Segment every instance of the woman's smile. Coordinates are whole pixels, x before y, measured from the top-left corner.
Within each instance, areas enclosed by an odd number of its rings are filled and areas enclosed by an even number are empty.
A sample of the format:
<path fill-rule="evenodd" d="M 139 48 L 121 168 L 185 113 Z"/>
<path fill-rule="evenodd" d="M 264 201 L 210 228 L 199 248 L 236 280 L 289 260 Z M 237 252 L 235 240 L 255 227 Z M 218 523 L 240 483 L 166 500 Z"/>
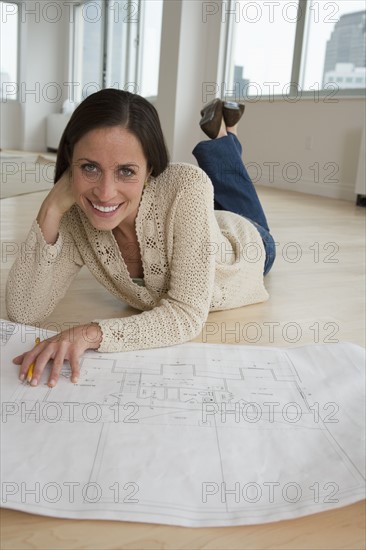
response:
<path fill-rule="evenodd" d="M 104 217 L 112 217 L 125 203 L 126 202 L 122 202 L 118 204 L 104 205 L 106 204 L 98 204 L 88 199 L 87 199 L 90 204 L 95 212 L 96 215 L 100 215 Z"/>

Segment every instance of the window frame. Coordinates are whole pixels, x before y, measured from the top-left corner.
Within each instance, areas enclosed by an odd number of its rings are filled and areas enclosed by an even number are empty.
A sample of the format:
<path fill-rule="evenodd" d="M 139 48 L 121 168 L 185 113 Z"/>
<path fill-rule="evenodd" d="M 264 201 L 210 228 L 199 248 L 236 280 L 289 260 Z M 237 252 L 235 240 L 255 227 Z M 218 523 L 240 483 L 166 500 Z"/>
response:
<path fill-rule="evenodd" d="M 19 102 L 19 94 L 20 74 L 20 70 L 21 56 L 20 52 L 21 48 L 21 0 L 0 0 L 1 3 L 13 4 L 18 6 L 18 10 L 17 33 L 17 40 L 16 44 L 17 50 L 16 60 L 17 64 L 16 71 L 16 93 L 15 97 L 10 97 L 5 99 L 1 98 L 1 102 L 5 103 L 9 101 L 14 102 Z"/>
<path fill-rule="evenodd" d="M 299 0 L 298 8 L 300 15 L 296 23 L 295 38 L 292 61 L 290 89 L 289 94 L 262 94 L 260 98 L 256 98 L 256 101 L 265 100 L 269 100 L 273 101 L 284 100 L 295 102 L 302 99 L 311 100 L 330 97 L 329 102 L 336 101 L 331 97 L 336 94 L 337 99 L 362 98 L 366 98 L 366 88 L 335 88 L 333 85 L 327 89 L 309 90 L 304 90 L 300 87 L 301 71 L 305 66 L 303 62 L 303 58 L 306 54 L 306 32 L 310 15 L 311 0 Z M 233 34 L 234 36 L 233 26 L 236 22 L 229 18 L 225 26 L 225 64 L 223 72 L 224 82 L 231 82 L 230 76 L 233 53 Z M 229 4 L 227 9 L 233 12 L 235 0 L 227 0 Z M 251 98 L 248 96 L 244 98 L 239 98 L 250 102 Z"/>

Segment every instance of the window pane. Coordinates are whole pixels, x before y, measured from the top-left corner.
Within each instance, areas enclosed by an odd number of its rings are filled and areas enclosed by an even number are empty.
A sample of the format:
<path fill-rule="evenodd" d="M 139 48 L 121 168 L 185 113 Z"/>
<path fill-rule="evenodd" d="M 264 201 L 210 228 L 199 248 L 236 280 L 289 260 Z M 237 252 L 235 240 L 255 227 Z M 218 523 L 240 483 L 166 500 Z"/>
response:
<path fill-rule="evenodd" d="M 107 13 L 108 25 L 107 63 L 106 82 L 106 87 L 113 87 L 121 89 L 125 89 L 132 92 L 137 92 L 136 85 L 137 44 L 137 36 L 139 17 L 138 3 L 136 1 L 124 0 L 115 0 L 108 5 Z"/>
<path fill-rule="evenodd" d="M 163 0 L 145 0 L 143 3 L 143 21 L 140 36 L 140 69 L 139 74 L 140 94 L 146 97 L 158 96 L 158 83 L 159 73 L 160 55 L 161 35 Z"/>
<path fill-rule="evenodd" d="M 102 88 L 103 62 L 103 0 L 91 0 L 77 7 L 77 22 L 75 30 L 76 35 L 75 38 L 75 80 L 82 85 L 78 87 L 78 99 L 82 99 Z"/>
<path fill-rule="evenodd" d="M 1 97 L 15 99 L 17 96 L 16 91 L 18 79 L 17 75 L 18 73 L 17 61 L 18 53 L 18 5 L 6 2 L 0 2 L 0 55 L 1 77 Z"/>
<path fill-rule="evenodd" d="M 292 65 L 296 26 L 298 15 L 298 1 L 286 2 L 251 2 L 240 0 L 231 3 L 231 13 L 224 16 L 230 23 L 233 34 L 231 60 L 225 89 L 222 95 L 240 97 L 268 95 L 288 93 L 291 79 Z"/>
<path fill-rule="evenodd" d="M 135 0 L 117 0 L 110 4 L 108 10 L 108 36 L 107 59 L 107 74 L 106 85 L 120 88 L 146 96 L 157 96 L 159 69 L 161 29 L 163 0 L 143 0 L 140 4 Z"/>
<path fill-rule="evenodd" d="M 360 88 L 365 87 L 366 62 L 365 37 L 366 13 L 364 0 L 341 0 L 329 2 L 322 2 L 311 0 L 308 9 L 300 85 L 303 90 L 315 90 L 336 87 L 342 89 Z"/>

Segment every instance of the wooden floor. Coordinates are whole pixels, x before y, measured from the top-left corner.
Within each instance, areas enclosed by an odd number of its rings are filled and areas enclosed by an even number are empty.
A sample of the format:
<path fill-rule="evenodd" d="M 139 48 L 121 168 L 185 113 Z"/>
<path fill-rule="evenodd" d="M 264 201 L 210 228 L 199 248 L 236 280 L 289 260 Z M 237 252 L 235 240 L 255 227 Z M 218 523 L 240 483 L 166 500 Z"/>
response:
<path fill-rule="evenodd" d="M 277 261 L 265 281 L 270 297 L 269 302 L 223 312 L 211 313 L 197 341 L 236 343 L 285 347 L 314 343 L 348 341 L 365 346 L 365 209 L 348 202 L 261 187 L 259 191 L 277 246 Z M 192 529 L 155 525 L 131 523 L 61 520 L 6 510 L 1 511 L 1 549 L 39 548 L 152 549 L 356 549 L 365 548 L 365 517 L 364 503 L 360 502 L 348 507 L 290 521 L 245 527 Z M 65 297 L 43 326 L 55 330 L 63 330 L 68 322 L 86 322 L 95 317 L 95 311 L 106 317 L 128 315 L 135 311 L 122 305 L 95 282 L 86 270 L 82 270 Z M 4 289 L 7 272 L 13 262 L 15 253 L 24 237 L 46 193 L 40 192 L 1 200 L 2 237 L 1 288 L 1 317 L 6 318 L 4 306 Z"/>

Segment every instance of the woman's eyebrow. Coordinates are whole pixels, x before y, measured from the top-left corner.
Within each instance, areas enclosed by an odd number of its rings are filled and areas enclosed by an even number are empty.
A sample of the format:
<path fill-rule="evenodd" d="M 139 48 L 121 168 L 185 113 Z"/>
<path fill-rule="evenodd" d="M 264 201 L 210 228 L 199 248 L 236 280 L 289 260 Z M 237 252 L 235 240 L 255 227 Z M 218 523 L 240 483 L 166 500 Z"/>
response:
<path fill-rule="evenodd" d="M 85 157 L 82 157 L 78 159 L 77 158 L 76 162 L 85 161 L 86 161 L 93 164 L 98 164 L 99 166 L 99 163 L 97 161 L 89 159 Z"/>
<path fill-rule="evenodd" d="M 116 163 L 117 167 L 131 167 L 133 166 L 139 168 L 139 165 L 137 163 L 133 162 L 126 162 L 124 163 Z"/>
<path fill-rule="evenodd" d="M 114 164 L 114 166 L 121 167 L 133 166 L 139 168 L 139 164 L 133 161 L 129 162 L 125 162 L 121 163 L 117 162 Z M 76 162 L 85 161 L 86 161 L 93 164 L 101 166 L 99 162 L 85 157 L 80 157 L 82 158 L 76 159 Z"/>

